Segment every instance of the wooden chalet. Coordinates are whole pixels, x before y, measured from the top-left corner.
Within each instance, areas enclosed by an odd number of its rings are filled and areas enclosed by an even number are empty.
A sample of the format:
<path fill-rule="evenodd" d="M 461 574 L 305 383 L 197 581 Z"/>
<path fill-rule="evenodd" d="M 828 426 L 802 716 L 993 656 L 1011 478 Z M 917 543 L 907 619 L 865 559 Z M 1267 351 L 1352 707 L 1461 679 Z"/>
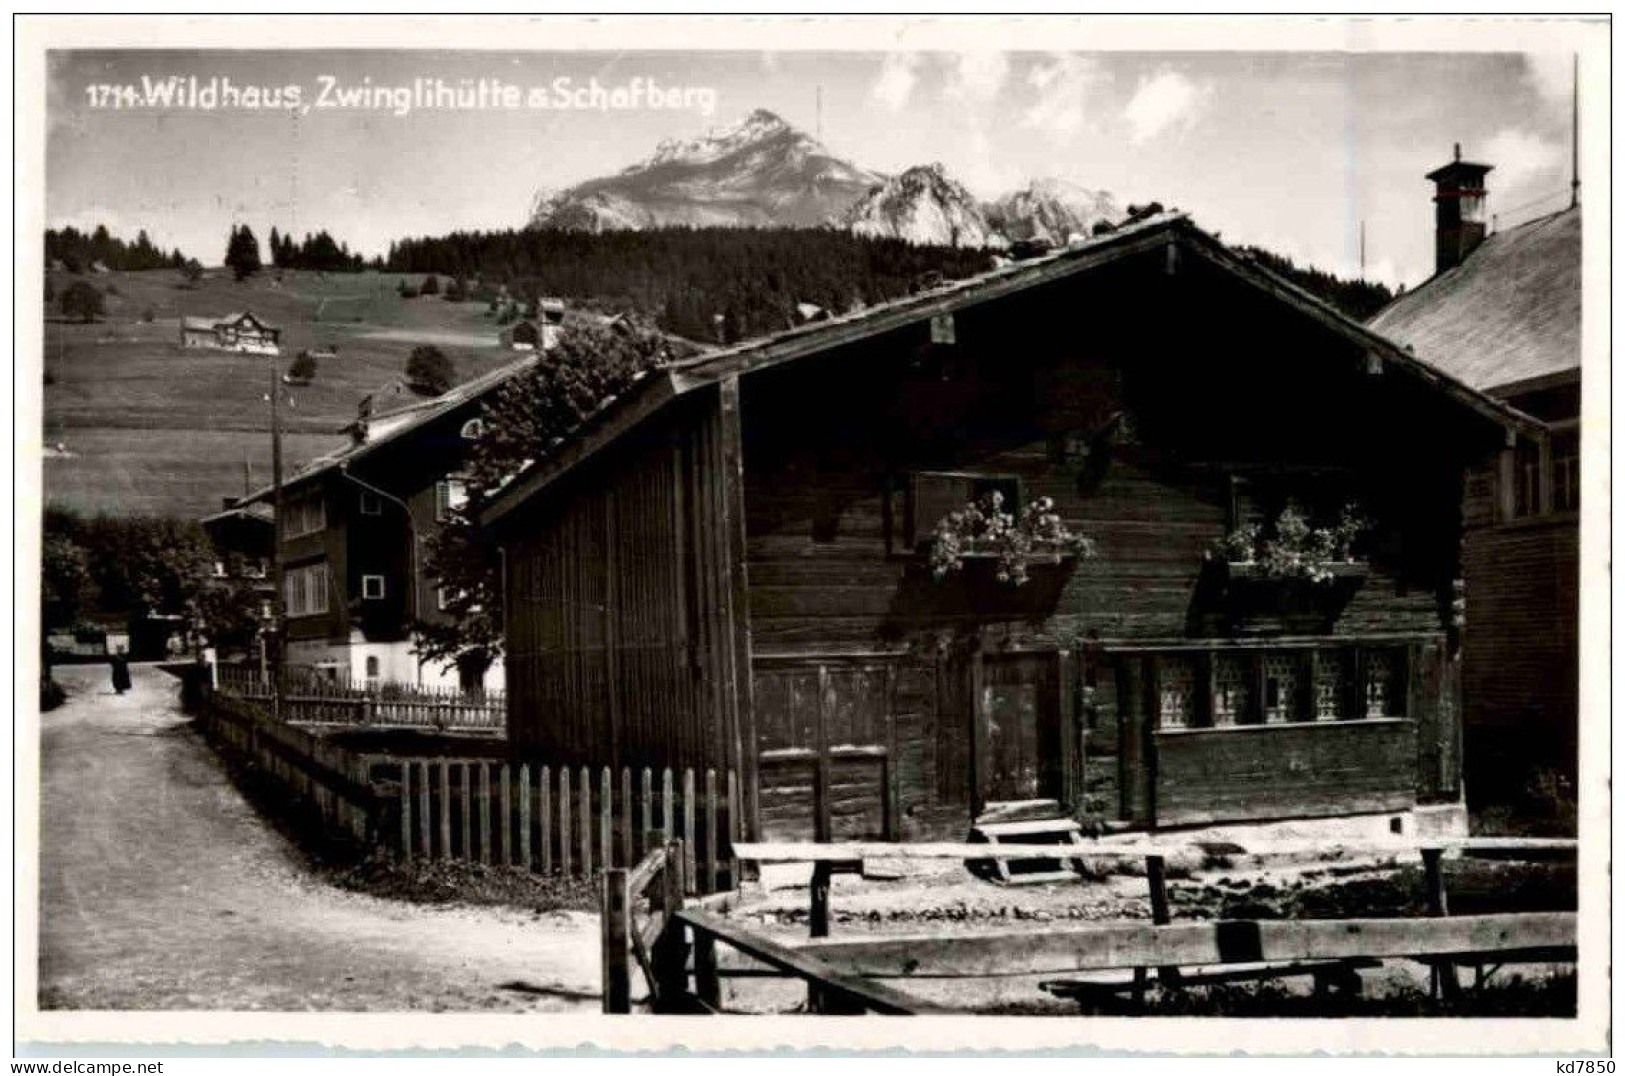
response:
<path fill-rule="evenodd" d="M 363 401 L 356 420 L 345 427 L 350 443 L 303 466 L 284 479 L 282 494 L 281 558 L 284 570 L 285 662 L 343 681 L 500 689 L 502 669 L 462 669 L 425 663 L 411 635 L 414 624 L 447 622 L 443 593 L 427 566 L 427 541 L 463 497 L 463 473 L 474 442 L 483 434 L 483 400 L 533 364 L 527 357 L 454 387 L 440 396 L 386 409 L 373 395 Z M 243 507 L 272 504 L 275 491 L 265 487 L 240 502 Z"/>
<path fill-rule="evenodd" d="M 279 354 L 280 329 L 263 321 L 250 311 L 215 317 L 182 316 L 180 345 L 184 348 L 203 348 L 253 354 Z"/>
<path fill-rule="evenodd" d="M 1462 678 L 1476 791 L 1500 799 L 1519 794 L 1542 768 L 1575 777 L 1578 761 L 1580 443 L 1581 377 L 1581 213 L 1579 205 L 1488 235 L 1480 203 L 1457 211 L 1454 202 L 1482 194 L 1489 167 L 1457 160 L 1435 172 L 1439 259 L 1435 276 L 1394 301 L 1371 320 L 1370 327 L 1409 347 L 1429 364 L 1545 422 L 1541 435 L 1511 438 L 1500 453 L 1473 470 L 1467 485 L 1463 566 L 1466 600 Z"/>
<path fill-rule="evenodd" d="M 1460 693 L 1449 633 L 1464 474 L 1534 422 L 1435 369 L 1223 246 L 1179 215 L 1163 214 L 1056 252 L 893 302 L 687 360 L 646 376 L 492 500 L 485 517 L 503 546 L 510 743 L 522 754 L 556 763 L 711 767 L 740 773 L 745 834 L 764 838 L 905 839 L 958 835 L 1009 805 L 1128 829 L 1405 811 L 1432 804 L 1461 821 Z M 1092 557 L 1058 549 L 1023 561 L 1026 583 L 1002 582 L 994 560 L 973 555 L 938 579 L 930 559 L 936 525 L 968 501 L 996 492 L 1013 506 L 1049 498 L 1067 527 L 1094 542 Z M 1318 520 L 1354 502 L 1373 522 L 1359 549 L 1324 585 L 1268 577 L 1215 551 L 1215 542 L 1252 520 L 1270 525 L 1290 502 Z"/>

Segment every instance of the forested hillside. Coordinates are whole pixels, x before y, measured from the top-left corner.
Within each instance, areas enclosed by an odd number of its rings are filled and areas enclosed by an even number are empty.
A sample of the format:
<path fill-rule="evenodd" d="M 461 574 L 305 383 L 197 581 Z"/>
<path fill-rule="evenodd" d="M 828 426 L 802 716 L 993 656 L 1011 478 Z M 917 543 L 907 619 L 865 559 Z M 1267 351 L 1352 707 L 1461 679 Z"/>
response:
<path fill-rule="evenodd" d="M 1261 265 L 1332 305 L 1351 318 L 1363 322 L 1385 306 L 1394 298 L 1394 293 L 1383 283 L 1357 278 L 1341 278 L 1313 267 L 1300 267 L 1291 259 L 1257 247 L 1241 247 L 1238 251 L 1252 258 Z"/>
<path fill-rule="evenodd" d="M 797 303 L 811 303 L 836 313 L 906 295 L 927 272 L 960 279 L 991 267 L 988 252 L 915 245 L 892 239 L 868 239 L 825 229 L 666 228 L 596 234 L 550 230 L 456 233 L 440 238 L 409 239 L 392 245 L 384 266 L 393 272 L 436 273 L 506 285 L 517 296 L 549 295 L 644 311 L 657 319 L 663 329 L 701 342 L 727 343 L 795 325 Z"/>
<path fill-rule="evenodd" d="M 99 225 L 91 232 L 85 233 L 71 226 L 45 231 L 44 254 L 47 264 L 56 263 L 71 272 L 85 271 L 96 265 L 108 270 L 141 270 L 167 268 L 180 268 L 188 261 L 179 249 L 166 252 L 154 245 L 143 229 L 132 243 L 111 236 L 105 225 Z"/>

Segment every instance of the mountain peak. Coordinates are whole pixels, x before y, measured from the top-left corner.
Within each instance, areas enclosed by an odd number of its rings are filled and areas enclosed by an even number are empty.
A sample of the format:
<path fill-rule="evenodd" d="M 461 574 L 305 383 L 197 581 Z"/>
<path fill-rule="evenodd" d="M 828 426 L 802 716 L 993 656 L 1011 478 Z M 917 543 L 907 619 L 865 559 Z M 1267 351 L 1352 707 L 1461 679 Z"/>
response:
<path fill-rule="evenodd" d="M 991 203 L 982 204 L 938 161 L 920 163 L 890 178 L 834 156 L 814 138 L 769 109 L 758 108 L 695 137 L 663 139 L 650 157 L 617 173 L 592 179 L 550 195 L 538 194 L 531 208 L 531 227 L 593 232 L 664 227 L 812 227 L 829 224 L 865 235 L 897 237 L 915 243 L 1000 248 L 1015 240 L 1042 239 L 1059 246 L 1075 235 L 1088 235 L 1099 221 L 1119 221 L 1123 215 L 1110 194 L 1056 178 L 1037 179 Z"/>
<path fill-rule="evenodd" d="M 730 125 L 713 127 L 700 136 L 688 139 L 668 139 L 660 141 L 655 152 L 647 161 L 629 168 L 627 172 L 670 164 L 706 164 L 761 142 L 788 134 L 813 145 L 813 140 L 771 111 L 758 108 L 742 119 Z"/>
<path fill-rule="evenodd" d="M 768 109 L 755 109 L 731 124 L 715 127 L 698 137 L 663 140 L 650 157 L 611 176 L 590 180 L 532 204 L 531 226 L 591 231 L 668 226 L 816 226 L 853 203 L 883 177 L 833 156 L 813 138 Z"/>
<path fill-rule="evenodd" d="M 1001 248 L 1009 244 L 989 224 L 980 205 L 964 186 L 950 176 L 940 161 L 910 167 L 900 174 L 873 187 L 840 218 L 840 223 L 856 234 L 903 239 L 911 243 L 953 246 Z"/>

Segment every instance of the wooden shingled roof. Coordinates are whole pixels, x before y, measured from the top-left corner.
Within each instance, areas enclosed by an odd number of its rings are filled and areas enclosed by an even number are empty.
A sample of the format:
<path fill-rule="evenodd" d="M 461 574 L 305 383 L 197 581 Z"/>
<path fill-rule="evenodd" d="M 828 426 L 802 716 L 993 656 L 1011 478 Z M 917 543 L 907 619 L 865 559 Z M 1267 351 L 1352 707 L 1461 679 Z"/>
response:
<path fill-rule="evenodd" d="M 1389 304 L 1369 321 L 1367 327 L 1412 350 L 1418 358 L 1483 392 L 1580 368 L 1581 220 L 1578 206 L 1489 236 L 1462 264 L 1435 277 Z"/>

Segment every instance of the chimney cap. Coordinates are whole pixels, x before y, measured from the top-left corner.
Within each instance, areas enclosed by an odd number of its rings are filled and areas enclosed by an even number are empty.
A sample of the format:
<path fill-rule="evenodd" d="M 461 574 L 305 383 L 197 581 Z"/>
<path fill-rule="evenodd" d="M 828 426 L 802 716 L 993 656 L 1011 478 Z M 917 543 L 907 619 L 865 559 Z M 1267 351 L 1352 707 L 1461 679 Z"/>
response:
<path fill-rule="evenodd" d="M 1481 184 L 1486 174 L 1493 169 L 1492 165 L 1462 160 L 1460 143 L 1454 143 L 1453 148 L 1453 159 L 1448 163 L 1428 173 L 1425 178 L 1440 185 L 1471 186 Z"/>

